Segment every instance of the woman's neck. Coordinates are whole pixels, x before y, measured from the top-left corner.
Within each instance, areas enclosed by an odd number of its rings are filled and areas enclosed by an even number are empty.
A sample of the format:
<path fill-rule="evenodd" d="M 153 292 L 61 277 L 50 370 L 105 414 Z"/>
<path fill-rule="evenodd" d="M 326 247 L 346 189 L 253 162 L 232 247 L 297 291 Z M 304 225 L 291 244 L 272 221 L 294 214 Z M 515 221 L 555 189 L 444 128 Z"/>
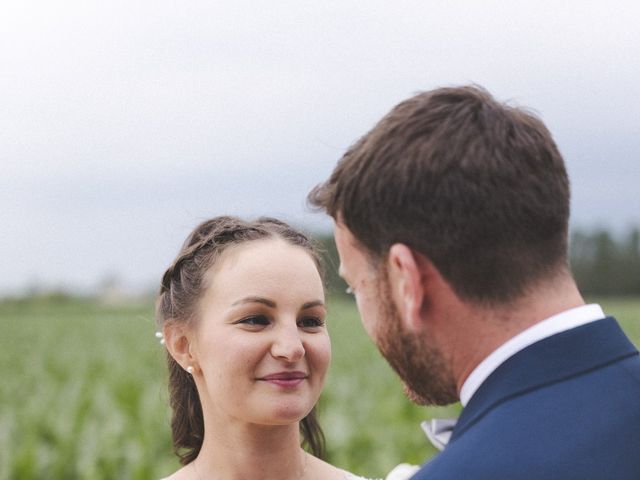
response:
<path fill-rule="evenodd" d="M 265 426 L 232 422 L 217 422 L 209 429 L 205 423 L 205 434 L 202 447 L 193 466 L 196 480 L 218 479 L 223 480 L 244 480 L 251 478 L 290 480 L 297 480 L 303 477 L 308 455 L 300 448 L 300 435 L 298 423 L 279 426 Z"/>

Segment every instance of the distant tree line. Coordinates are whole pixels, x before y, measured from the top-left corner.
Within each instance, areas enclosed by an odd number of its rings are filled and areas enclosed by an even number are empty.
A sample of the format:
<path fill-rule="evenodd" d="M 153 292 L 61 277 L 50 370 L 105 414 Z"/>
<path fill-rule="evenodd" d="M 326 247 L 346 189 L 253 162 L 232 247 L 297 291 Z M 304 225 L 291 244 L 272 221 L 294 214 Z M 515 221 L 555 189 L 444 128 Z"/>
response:
<path fill-rule="evenodd" d="M 570 239 L 570 262 L 575 279 L 582 293 L 586 295 L 640 295 L 640 232 L 639 228 L 633 228 L 621 235 L 615 235 L 604 229 L 596 228 L 591 230 L 577 229 L 572 232 Z M 326 266 L 326 281 L 329 291 L 334 294 L 343 294 L 347 285 L 338 276 L 339 257 L 332 236 L 321 236 L 316 238 L 323 248 Z"/>
<path fill-rule="evenodd" d="M 591 296 L 640 295 L 640 229 L 635 227 L 620 235 L 615 235 L 604 229 L 598 228 L 590 230 L 577 229 L 572 232 L 570 240 L 570 261 L 573 274 L 582 293 Z M 81 294 L 61 288 L 41 288 L 36 285 L 23 294 L 13 297 L 0 297 L 0 301 L 7 300 L 22 302 L 57 303 L 74 302 L 79 299 L 89 301 L 99 300 L 108 303 L 114 303 L 104 294 L 116 281 L 109 283 L 105 281 L 96 295 Z M 325 262 L 325 280 L 329 293 L 344 295 L 347 286 L 338 274 L 339 258 L 335 243 L 332 235 L 315 235 L 314 238 L 322 249 Z M 156 291 L 146 294 L 139 294 L 127 297 L 123 301 L 139 301 L 153 299 Z"/>
<path fill-rule="evenodd" d="M 574 230 L 571 237 L 570 246 L 570 260 L 575 279 L 583 294 L 592 295 L 640 295 L 640 231 L 637 227 L 629 230 L 623 235 L 615 236 L 603 229 L 597 229 L 590 231 Z"/>

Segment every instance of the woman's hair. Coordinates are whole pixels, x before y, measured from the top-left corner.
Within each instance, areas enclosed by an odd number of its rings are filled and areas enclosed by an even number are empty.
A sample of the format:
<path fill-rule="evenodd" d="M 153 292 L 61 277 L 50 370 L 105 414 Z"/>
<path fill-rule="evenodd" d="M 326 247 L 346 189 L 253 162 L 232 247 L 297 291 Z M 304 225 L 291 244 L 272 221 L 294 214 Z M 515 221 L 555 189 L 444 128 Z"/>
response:
<path fill-rule="evenodd" d="M 277 219 L 262 217 L 251 223 L 232 216 L 219 216 L 201 223 L 187 238 L 174 262 L 164 273 L 156 305 L 156 320 L 159 328 L 168 322 L 195 322 L 198 304 L 208 286 L 205 275 L 227 247 L 262 239 L 279 238 L 292 245 L 301 247 L 312 257 L 322 278 L 324 274 L 319 250 L 307 236 Z M 173 358 L 167 350 L 170 402 L 173 412 L 171 424 L 174 451 L 184 466 L 196 458 L 201 448 L 204 436 L 204 423 L 201 403 L 194 380 Z M 319 458 L 324 456 L 324 436 L 316 417 L 315 406 L 300 424 L 303 445 Z"/>

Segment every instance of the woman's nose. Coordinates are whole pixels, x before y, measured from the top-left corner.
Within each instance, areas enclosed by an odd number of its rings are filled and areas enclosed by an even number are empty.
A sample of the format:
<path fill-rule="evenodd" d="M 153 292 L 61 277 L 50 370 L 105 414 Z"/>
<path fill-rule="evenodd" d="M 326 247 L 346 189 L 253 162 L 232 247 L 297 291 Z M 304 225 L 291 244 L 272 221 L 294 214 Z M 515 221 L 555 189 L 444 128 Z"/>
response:
<path fill-rule="evenodd" d="M 289 362 L 295 362 L 301 359 L 305 355 L 305 350 L 297 325 L 293 327 L 288 326 L 277 330 L 271 349 L 272 355 L 276 358 L 284 359 Z"/>

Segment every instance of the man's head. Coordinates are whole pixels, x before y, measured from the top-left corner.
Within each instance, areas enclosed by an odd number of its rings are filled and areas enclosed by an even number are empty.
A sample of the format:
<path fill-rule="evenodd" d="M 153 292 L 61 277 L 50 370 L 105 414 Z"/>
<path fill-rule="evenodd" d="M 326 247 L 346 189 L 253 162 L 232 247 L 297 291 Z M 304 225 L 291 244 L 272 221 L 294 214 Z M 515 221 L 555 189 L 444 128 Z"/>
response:
<path fill-rule="evenodd" d="M 563 160 L 549 132 L 540 120 L 526 111 L 499 103 L 487 92 L 475 85 L 457 88 L 443 88 L 419 94 L 399 104 L 344 154 L 328 181 L 316 187 L 309 195 L 310 203 L 327 211 L 336 220 L 343 237 L 350 236 L 349 244 L 359 251 L 368 264 L 370 283 L 378 285 L 387 280 L 381 279 L 391 248 L 399 244 L 428 261 L 462 301 L 483 305 L 505 305 L 519 298 L 541 281 L 565 269 L 569 210 L 569 184 Z M 337 231 L 336 237 L 343 264 L 347 253 Z M 381 327 L 376 327 L 377 333 L 369 331 L 379 344 L 390 339 L 381 340 Z M 367 301 L 358 299 L 366 326 Z M 385 306 L 377 303 L 377 316 L 384 316 Z M 400 327 L 389 327 L 386 334 L 391 335 Z M 394 300 L 386 296 L 378 302 Z"/>

